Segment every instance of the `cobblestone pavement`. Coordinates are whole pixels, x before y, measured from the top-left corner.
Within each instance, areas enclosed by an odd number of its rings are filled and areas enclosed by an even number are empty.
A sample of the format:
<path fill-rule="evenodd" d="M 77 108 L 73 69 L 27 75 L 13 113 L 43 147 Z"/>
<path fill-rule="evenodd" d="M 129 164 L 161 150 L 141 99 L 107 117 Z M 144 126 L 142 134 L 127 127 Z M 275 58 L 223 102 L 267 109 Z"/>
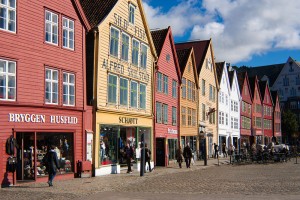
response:
<path fill-rule="evenodd" d="M 50 187 L 45 183 L 38 183 L 24 184 L 12 187 L 0 189 L 0 199 L 90 199 L 104 199 L 108 200 L 117 199 L 207 199 L 255 199 L 259 198 L 276 200 L 277 199 L 300 199 L 300 164 L 294 164 L 293 160 L 285 163 L 267 164 L 235 165 L 229 165 L 227 160 L 221 158 L 219 167 L 216 160 L 209 160 L 208 166 L 203 166 L 203 161 L 199 161 L 189 169 L 185 168 L 180 169 L 174 164 L 166 168 L 156 168 L 153 172 L 145 174 L 142 178 L 137 171 L 132 174 L 126 174 L 124 170 L 119 174 L 113 174 L 99 177 L 75 179 L 62 181 L 54 181 L 54 187 Z"/>

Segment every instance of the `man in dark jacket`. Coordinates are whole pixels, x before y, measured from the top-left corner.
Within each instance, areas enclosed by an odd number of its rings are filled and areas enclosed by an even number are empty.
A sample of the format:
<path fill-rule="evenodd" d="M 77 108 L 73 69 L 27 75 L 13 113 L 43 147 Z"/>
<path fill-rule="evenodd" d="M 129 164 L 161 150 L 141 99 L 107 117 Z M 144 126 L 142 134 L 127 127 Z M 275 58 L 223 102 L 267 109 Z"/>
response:
<path fill-rule="evenodd" d="M 128 142 L 125 148 L 126 159 L 128 168 L 127 173 L 132 173 L 131 164 L 131 159 L 133 159 L 133 149 L 129 144 Z"/>
<path fill-rule="evenodd" d="M 60 167 L 59 166 L 57 154 L 55 150 L 55 146 L 53 145 L 51 145 L 50 149 L 45 156 L 47 159 L 47 168 L 49 176 L 48 182 L 49 186 L 53 186 L 53 179 L 54 179 L 56 175 L 56 170 L 58 169 L 59 171 Z"/>
<path fill-rule="evenodd" d="M 151 151 L 147 146 L 147 144 L 145 144 L 145 163 L 146 161 L 145 168 L 147 163 L 148 163 L 150 173 L 152 171 L 150 163 L 151 155 Z"/>
<path fill-rule="evenodd" d="M 183 154 L 185 159 L 187 169 L 188 168 L 190 168 L 191 161 L 192 155 L 192 151 L 189 145 L 189 144 L 188 142 L 184 148 Z"/>

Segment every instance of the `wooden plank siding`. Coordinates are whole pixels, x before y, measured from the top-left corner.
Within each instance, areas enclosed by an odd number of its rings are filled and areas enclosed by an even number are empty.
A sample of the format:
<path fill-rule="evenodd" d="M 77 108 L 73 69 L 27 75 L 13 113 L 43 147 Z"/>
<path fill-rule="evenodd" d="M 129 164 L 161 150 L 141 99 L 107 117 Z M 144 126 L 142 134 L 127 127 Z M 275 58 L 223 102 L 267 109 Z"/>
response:
<path fill-rule="evenodd" d="M 255 79 L 255 86 L 254 91 L 252 95 L 253 96 L 252 113 L 252 127 L 254 135 L 259 136 L 259 135 L 263 135 L 263 107 L 261 97 L 261 92 L 259 91 L 258 80 L 256 76 Z M 261 127 L 258 127 L 257 128 L 255 118 L 257 117 L 261 118 Z M 260 107 L 261 105 L 261 112 L 257 112 L 256 108 L 258 104 Z"/>
<path fill-rule="evenodd" d="M 5 143 L 7 138 L 13 134 L 13 129 L 26 131 L 27 130 L 39 131 L 48 130 L 61 130 L 61 132 L 74 132 L 75 147 L 74 158 L 74 162 L 83 159 L 83 139 L 84 127 L 83 127 L 85 103 L 85 91 L 84 87 L 85 83 L 85 42 L 86 28 L 83 23 L 72 0 L 66 1 L 58 1 L 44 0 L 30 1 L 18 0 L 16 10 L 17 21 L 16 26 L 16 33 L 11 33 L 4 30 L 0 30 L 0 59 L 2 59 L 16 62 L 16 101 L 8 101 L 0 100 L 0 152 L 1 156 L 0 171 L 0 180 L 3 181 L 3 176 L 6 171 L 6 163 L 8 156 L 5 152 Z M 9 122 L 9 113 L 36 114 L 42 114 L 48 116 L 48 121 L 51 115 L 57 115 L 77 117 L 79 123 L 75 124 L 67 124 L 43 123 Z M 59 70 L 59 82 L 58 86 L 59 100 L 58 105 L 49 105 L 45 104 L 45 68 L 47 67 Z M 58 46 L 45 43 L 45 10 L 49 10 L 58 14 Z M 63 106 L 63 72 L 75 73 L 75 106 Z M 62 16 L 74 20 L 74 51 L 66 49 L 62 47 Z M 12 173 L 9 172 L 8 181 L 13 184 Z M 77 165 L 74 163 L 75 169 Z"/>
<path fill-rule="evenodd" d="M 251 136 L 252 114 L 252 96 L 251 91 L 247 74 L 246 74 L 243 82 L 243 86 L 241 91 L 242 100 L 240 109 L 241 117 L 240 121 L 241 131 L 241 136 Z M 242 116 L 249 118 L 250 118 L 250 129 L 246 129 L 242 127 L 243 119 L 242 121 Z M 249 103 L 251 107 L 250 112 L 251 113 L 247 112 L 248 108 L 247 107 L 246 112 L 243 112 L 242 106 L 243 102 Z"/>

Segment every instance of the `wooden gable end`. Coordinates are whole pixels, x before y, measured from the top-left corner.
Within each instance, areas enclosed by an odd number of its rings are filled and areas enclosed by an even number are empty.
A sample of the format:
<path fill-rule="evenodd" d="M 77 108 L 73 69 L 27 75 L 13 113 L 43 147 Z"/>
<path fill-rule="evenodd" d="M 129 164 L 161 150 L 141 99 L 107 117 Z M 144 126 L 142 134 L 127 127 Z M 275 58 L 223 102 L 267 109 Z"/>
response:
<path fill-rule="evenodd" d="M 243 102 L 244 101 L 248 103 L 252 104 L 252 96 L 250 87 L 249 80 L 247 74 L 246 72 L 245 77 L 243 85 L 243 91 L 241 91 L 242 95 Z"/>

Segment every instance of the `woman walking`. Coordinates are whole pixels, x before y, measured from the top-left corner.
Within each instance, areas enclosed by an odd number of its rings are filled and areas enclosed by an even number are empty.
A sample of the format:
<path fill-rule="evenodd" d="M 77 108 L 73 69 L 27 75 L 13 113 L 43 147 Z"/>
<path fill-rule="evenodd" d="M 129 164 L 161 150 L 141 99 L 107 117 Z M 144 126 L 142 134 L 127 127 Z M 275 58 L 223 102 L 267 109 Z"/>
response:
<path fill-rule="evenodd" d="M 179 146 L 179 147 L 176 151 L 176 155 L 175 155 L 177 162 L 178 163 L 180 168 L 182 168 L 183 156 L 183 154 L 181 146 Z"/>

